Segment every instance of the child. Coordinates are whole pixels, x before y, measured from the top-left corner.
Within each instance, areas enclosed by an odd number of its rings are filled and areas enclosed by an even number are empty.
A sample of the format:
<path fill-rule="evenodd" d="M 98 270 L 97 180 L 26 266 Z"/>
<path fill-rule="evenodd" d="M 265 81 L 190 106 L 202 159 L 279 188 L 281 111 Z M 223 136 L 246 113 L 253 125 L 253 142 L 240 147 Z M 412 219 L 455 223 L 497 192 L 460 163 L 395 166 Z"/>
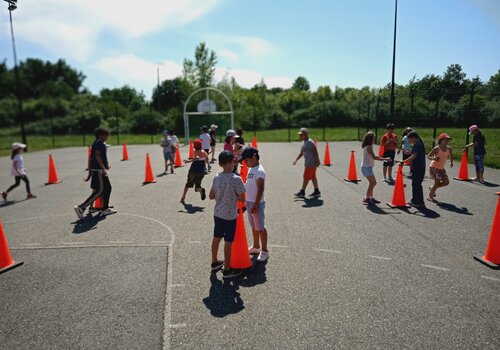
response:
<path fill-rule="evenodd" d="M 169 130 L 168 133 L 169 137 L 170 136 L 172 152 L 172 162 L 175 164 L 176 151 L 179 146 L 179 141 L 176 135 L 174 130 Z"/>
<path fill-rule="evenodd" d="M 212 257 L 211 272 L 216 272 L 223 267 L 223 279 L 235 277 L 241 274 L 241 269 L 230 269 L 230 263 L 232 244 L 236 230 L 236 223 L 238 214 L 237 210 L 237 201 L 244 202 L 245 187 L 240 177 L 232 172 L 236 161 L 231 151 L 224 151 L 219 154 L 219 165 L 223 168 L 223 172 L 216 175 L 213 180 L 213 184 L 209 194 L 209 199 L 215 199 L 214 218 L 214 235 L 211 248 Z M 224 261 L 218 260 L 218 252 L 220 241 L 224 237 Z"/>
<path fill-rule="evenodd" d="M 209 134 L 211 139 L 210 142 L 210 147 L 211 159 L 210 163 L 215 163 L 215 158 L 216 140 L 216 131 L 218 127 L 217 125 L 213 124 L 210 127 L 210 129 Z"/>
<path fill-rule="evenodd" d="M 416 131 L 410 131 L 407 136 L 412 147 L 412 152 L 410 156 L 404 161 L 401 160 L 400 163 L 403 164 L 406 162 L 410 162 L 412 165 L 412 169 L 413 173 L 412 178 L 412 198 L 409 204 L 413 206 L 418 208 L 425 207 L 424 199 L 423 194 L 422 183 L 424 178 L 426 165 L 425 158 L 425 148 L 422 141 L 420 137 Z"/>
<path fill-rule="evenodd" d="M 24 167 L 24 162 L 22 154 L 27 146 L 21 143 L 13 143 L 12 146 L 11 158 L 12 162 L 11 171 L 11 175 L 15 177 L 15 184 L 9 187 L 6 191 L 2 193 L 3 200 L 6 201 L 8 193 L 15 188 L 19 186 L 21 180 L 25 182 L 26 189 L 27 195 L 27 199 L 32 199 L 37 197 L 31 193 L 30 188 L 30 183 L 26 171 Z"/>
<path fill-rule="evenodd" d="M 482 134 L 477 125 L 472 125 L 469 129 L 469 135 L 472 134 L 474 135 L 473 142 L 465 146 L 465 150 L 466 149 L 472 146 L 474 147 L 474 158 L 476 173 L 476 178 L 472 179 L 473 181 L 477 181 L 484 185 L 484 157 L 486 153 L 485 146 L 486 142 L 485 138 Z"/>
<path fill-rule="evenodd" d="M 385 161 L 383 165 L 383 173 L 384 181 L 393 183 L 395 181 L 392 177 L 392 169 L 394 164 L 395 152 L 397 145 L 397 137 L 394 133 L 395 124 L 391 123 L 386 124 L 387 133 L 382 136 L 380 145 L 384 147 L 384 152 L 383 157 L 385 158 L 389 157 L 391 161 Z"/>
<path fill-rule="evenodd" d="M 173 152 L 174 148 L 172 143 L 172 139 L 169 135 L 167 130 L 166 129 L 163 133 L 164 137 L 162 141 L 160 142 L 160 146 L 163 147 L 163 151 L 165 162 L 165 169 L 164 174 L 166 174 L 168 169 L 168 165 L 170 162 L 171 172 L 173 175 L 174 171 Z"/>
<path fill-rule="evenodd" d="M 238 143 L 239 143 L 244 146 L 245 144 L 243 136 L 243 132 L 244 133 L 242 129 L 237 129 L 236 132 L 237 137 L 238 135 L 237 139 Z"/>
<path fill-rule="evenodd" d="M 361 171 L 363 175 L 368 179 L 369 185 L 366 194 L 362 201 L 364 204 L 373 205 L 381 203 L 373 197 L 374 186 L 375 187 L 377 183 L 373 171 L 374 164 L 374 160 L 385 161 L 391 161 L 391 158 L 387 157 L 380 157 L 374 154 L 373 149 L 373 145 L 375 138 L 375 134 L 370 131 L 365 134 L 362 144 L 363 155 L 362 162 Z"/>
<path fill-rule="evenodd" d="M 234 148 L 235 138 L 236 134 L 235 131 L 230 129 L 231 130 L 227 130 L 224 145 L 224 150 L 228 150 L 229 151 L 234 152 Z"/>
<path fill-rule="evenodd" d="M 402 150 L 403 154 L 402 159 L 405 160 L 411 155 L 411 148 L 407 135 L 410 132 L 414 130 L 410 127 L 408 127 L 404 130 L 403 134 L 402 141 L 398 150 L 397 154 L 399 155 Z M 409 175 L 411 176 L 412 172 L 411 171 L 411 165 L 410 167 L 410 171 Z"/>
<path fill-rule="evenodd" d="M 208 127 L 206 126 L 202 126 L 201 129 L 201 133 L 199 137 L 199 138 L 202 142 L 202 148 L 205 152 L 208 155 L 210 151 L 210 146 L 211 138 L 208 132 Z M 207 162 L 208 166 L 208 172 L 212 171 L 211 170 L 211 166 L 209 162 Z"/>
<path fill-rule="evenodd" d="M 436 202 L 435 198 L 436 194 L 435 192 L 438 188 L 447 186 L 449 183 L 449 179 L 444 168 L 446 160 L 449 158 L 450 160 L 450 167 L 453 167 L 452 151 L 448 144 L 448 143 L 451 138 L 447 133 L 441 133 L 438 139 L 438 146 L 434 147 L 428 155 L 427 158 L 431 161 L 429 169 L 430 171 L 430 178 L 435 180 L 434 186 L 430 187 L 430 191 L 429 196 L 427 200 L 432 202 Z"/>
<path fill-rule="evenodd" d="M 303 175 L 303 182 L 301 190 L 294 195 L 297 197 L 305 197 L 305 190 L 309 182 L 312 181 L 314 188 L 314 192 L 309 195 L 316 198 L 321 196 L 316 175 L 316 171 L 320 164 L 318 152 L 316 147 L 313 141 L 309 137 L 307 128 L 301 128 L 298 133 L 300 138 L 303 142 L 300 152 L 293 164 L 295 166 L 297 162 L 303 155 L 305 159 L 304 165 L 305 167 Z"/>
<path fill-rule="evenodd" d="M 110 194 L 112 189 L 107 172 L 110 168 L 107 157 L 107 148 L 105 142 L 109 135 L 109 130 L 102 128 L 96 128 L 95 133 L 96 139 L 92 145 L 91 150 L 91 155 L 88 164 L 89 173 L 85 181 L 91 180 L 91 187 L 93 191 L 91 195 L 80 205 L 74 207 L 75 212 L 79 219 L 83 219 L 83 214 L 86 208 L 90 206 L 97 199 L 102 196 L 102 215 L 108 215 L 116 213 L 116 211 L 109 207 Z"/>
<path fill-rule="evenodd" d="M 182 195 L 180 202 L 184 204 L 187 191 L 194 186 L 196 192 L 200 192 L 201 200 L 205 200 L 206 196 L 205 189 L 201 185 L 205 172 L 205 166 L 208 161 L 208 156 L 202 148 L 202 140 L 196 139 L 193 144 L 194 148 L 194 158 L 190 160 L 188 159 L 184 160 L 185 163 L 192 163 L 188 173 L 187 181 Z"/>
<path fill-rule="evenodd" d="M 245 161 L 249 168 L 247 179 L 245 186 L 247 191 L 246 198 L 246 204 L 248 219 L 252 228 L 253 240 L 253 245 L 249 249 L 249 253 L 253 255 L 258 255 L 257 261 L 262 262 L 266 261 L 269 257 L 267 245 L 268 238 L 267 229 L 265 225 L 265 198 L 264 196 L 266 173 L 259 161 L 260 157 L 257 149 L 250 147 L 245 148 L 239 158 L 239 162 Z M 262 245 L 262 251 L 258 250 Z"/>

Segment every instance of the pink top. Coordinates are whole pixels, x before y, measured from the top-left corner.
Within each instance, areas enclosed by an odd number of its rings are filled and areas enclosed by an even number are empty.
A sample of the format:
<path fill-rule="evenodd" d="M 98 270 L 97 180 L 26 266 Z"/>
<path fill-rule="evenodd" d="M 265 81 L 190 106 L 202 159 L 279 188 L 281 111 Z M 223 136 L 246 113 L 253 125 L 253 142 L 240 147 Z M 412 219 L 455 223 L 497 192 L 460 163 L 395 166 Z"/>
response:
<path fill-rule="evenodd" d="M 226 143 L 224 143 L 224 150 L 228 150 L 232 152 L 234 152 L 234 148 L 232 144 Z"/>
<path fill-rule="evenodd" d="M 450 152 L 448 146 L 446 150 L 447 151 L 442 151 L 440 147 L 438 149 L 438 154 L 435 156 L 439 158 L 436 162 L 436 160 L 431 161 L 430 166 L 431 167 L 433 167 L 437 169 L 444 169 L 447 158 L 448 160 L 449 154 Z"/>

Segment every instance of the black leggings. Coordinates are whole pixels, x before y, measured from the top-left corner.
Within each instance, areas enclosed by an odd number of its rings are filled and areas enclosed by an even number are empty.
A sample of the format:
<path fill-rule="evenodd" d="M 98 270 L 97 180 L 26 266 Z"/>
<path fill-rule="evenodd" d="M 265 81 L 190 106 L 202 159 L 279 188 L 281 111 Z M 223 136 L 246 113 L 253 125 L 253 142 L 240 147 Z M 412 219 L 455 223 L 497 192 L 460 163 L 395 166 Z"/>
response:
<path fill-rule="evenodd" d="M 104 176 L 101 172 L 97 172 L 92 174 L 92 176 L 97 176 L 97 181 L 93 182 L 96 188 L 93 188 L 94 191 L 92 193 L 79 207 L 84 209 L 90 206 L 97 199 L 102 196 L 102 209 L 105 210 L 109 208 L 109 201 L 112 188 L 108 176 Z"/>
<path fill-rule="evenodd" d="M 26 188 L 27 193 L 29 194 L 31 193 L 30 188 L 30 184 L 29 180 L 26 175 L 22 175 L 20 176 L 15 176 L 15 184 L 11 186 L 7 189 L 6 193 L 8 193 L 20 185 L 20 181 L 22 180 L 25 182 Z"/>

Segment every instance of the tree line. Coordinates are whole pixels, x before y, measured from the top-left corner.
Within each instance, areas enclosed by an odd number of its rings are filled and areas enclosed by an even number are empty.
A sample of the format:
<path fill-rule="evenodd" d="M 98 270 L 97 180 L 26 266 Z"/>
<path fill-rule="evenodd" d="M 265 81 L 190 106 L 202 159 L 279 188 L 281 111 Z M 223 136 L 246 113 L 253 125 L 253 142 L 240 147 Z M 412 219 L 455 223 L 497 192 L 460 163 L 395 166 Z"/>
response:
<path fill-rule="evenodd" d="M 361 88 L 320 86 L 313 92 L 306 77 L 297 77 L 291 88 L 268 88 L 263 80 L 251 88 L 245 88 L 238 85 L 234 78 L 227 76 L 217 82 L 213 79 L 218 55 L 201 42 L 195 49 L 194 59 L 184 59 L 182 75 L 176 78 L 162 81 L 160 85 L 154 88 L 150 97 L 128 85 L 117 88 L 102 88 L 98 94 L 92 94 L 84 85 L 85 75 L 71 67 L 62 59 L 52 62 L 29 58 L 19 63 L 19 93 L 16 87 L 14 70 L 7 67 L 5 61 L 0 64 L 0 129 L 19 125 L 17 102 L 18 92 L 23 102 L 23 116 L 29 134 L 46 134 L 91 133 L 97 126 L 102 125 L 121 132 L 154 134 L 164 129 L 174 128 L 181 134 L 184 129 L 183 114 L 184 103 L 189 95 L 201 87 L 215 87 L 223 91 L 231 99 L 237 126 L 249 130 L 305 126 L 314 127 L 328 127 L 366 125 L 381 125 L 390 119 L 390 84 L 379 88 L 365 86 Z M 485 83 L 479 77 L 469 78 L 459 64 L 450 64 L 442 75 L 428 74 L 419 79 L 413 77 L 406 85 L 395 85 L 395 111 L 393 120 L 411 120 L 413 125 L 439 124 L 440 126 L 463 125 L 473 122 L 486 126 L 500 127 L 500 70 Z M 220 109 L 229 109 L 224 100 L 214 95 L 214 100 Z M 205 96 L 195 96 L 187 109 L 194 111 L 197 103 Z"/>

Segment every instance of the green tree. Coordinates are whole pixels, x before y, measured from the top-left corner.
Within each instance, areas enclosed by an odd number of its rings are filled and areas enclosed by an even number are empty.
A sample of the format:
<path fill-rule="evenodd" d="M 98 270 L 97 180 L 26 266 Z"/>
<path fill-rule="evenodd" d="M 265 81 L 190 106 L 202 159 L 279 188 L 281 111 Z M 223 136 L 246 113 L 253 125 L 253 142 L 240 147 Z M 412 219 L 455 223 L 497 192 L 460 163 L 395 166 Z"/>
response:
<path fill-rule="evenodd" d="M 201 42 L 195 49 L 195 60 L 184 59 L 183 66 L 183 78 L 196 88 L 202 88 L 212 86 L 214 77 L 215 69 L 217 62 L 217 57 L 215 52 L 208 49 L 205 42 Z"/>
<path fill-rule="evenodd" d="M 304 77 L 300 76 L 298 77 L 297 77 L 293 84 L 292 89 L 297 89 L 303 91 L 308 91 L 310 90 L 310 86 L 309 81 Z"/>

